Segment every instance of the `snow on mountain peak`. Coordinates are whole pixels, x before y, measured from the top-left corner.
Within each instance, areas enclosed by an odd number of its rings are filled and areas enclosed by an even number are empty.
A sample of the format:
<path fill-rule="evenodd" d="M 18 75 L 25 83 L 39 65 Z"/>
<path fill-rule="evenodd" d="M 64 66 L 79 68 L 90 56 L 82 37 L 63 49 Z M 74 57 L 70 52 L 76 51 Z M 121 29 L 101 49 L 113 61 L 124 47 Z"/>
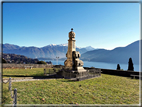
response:
<path fill-rule="evenodd" d="M 60 45 L 53 44 L 47 45 L 50 46 L 68 46 L 68 43 L 64 43 L 66 44 L 58 44 Z"/>
<path fill-rule="evenodd" d="M 64 43 L 66 44 L 61 44 L 58 46 L 68 46 L 68 43 Z"/>
<path fill-rule="evenodd" d="M 57 44 L 51 44 L 47 46 L 67 46 L 68 48 L 68 43 L 63 43 L 65 44 L 61 44 L 55 45 Z M 84 47 L 87 51 L 94 50 L 94 48 L 90 46 L 86 46 L 88 47 Z M 77 47 L 75 48 L 81 49 L 82 47 L 75 46 Z"/>
<path fill-rule="evenodd" d="M 77 47 L 77 46 L 75 47 L 81 49 L 81 47 Z"/>
<path fill-rule="evenodd" d="M 51 44 L 48 46 L 56 46 L 56 44 Z"/>

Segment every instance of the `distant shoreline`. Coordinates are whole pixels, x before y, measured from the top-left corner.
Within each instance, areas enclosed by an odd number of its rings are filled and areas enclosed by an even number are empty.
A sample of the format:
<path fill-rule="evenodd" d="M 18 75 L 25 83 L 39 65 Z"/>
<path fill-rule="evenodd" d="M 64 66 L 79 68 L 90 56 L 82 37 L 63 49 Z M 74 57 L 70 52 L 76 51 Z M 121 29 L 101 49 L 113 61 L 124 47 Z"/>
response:
<path fill-rule="evenodd" d="M 82 61 L 91 62 L 106 63 L 115 64 L 129 64 L 127 63 L 123 63 L 111 62 L 107 62 L 99 61 L 95 61 L 83 60 L 81 58 Z M 39 60 L 44 60 L 57 61 L 57 59 L 47 58 L 36 58 Z M 61 58 L 63 59 L 58 59 L 58 61 L 64 61 L 68 58 Z M 135 65 L 139 65 L 139 63 L 132 63 Z"/>

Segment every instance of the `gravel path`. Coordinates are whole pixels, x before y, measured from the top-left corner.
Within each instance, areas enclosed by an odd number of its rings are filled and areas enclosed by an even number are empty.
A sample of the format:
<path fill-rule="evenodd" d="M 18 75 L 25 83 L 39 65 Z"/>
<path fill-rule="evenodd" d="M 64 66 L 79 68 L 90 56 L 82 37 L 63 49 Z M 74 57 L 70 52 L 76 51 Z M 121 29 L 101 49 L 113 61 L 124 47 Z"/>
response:
<path fill-rule="evenodd" d="M 35 81 L 44 80 L 55 79 L 57 78 L 37 78 L 29 77 L 27 78 L 21 78 L 23 79 L 19 78 L 11 78 L 12 82 L 16 82 L 29 81 Z M 9 78 L 3 78 L 3 82 L 7 82 Z"/>
<path fill-rule="evenodd" d="M 27 81 L 31 81 L 44 80 L 48 80 L 46 79 L 19 79 L 17 80 L 12 80 L 12 82 L 18 82 Z M 7 82 L 7 80 L 4 80 L 4 82 Z M 53 78 L 52 77 L 52 79 L 53 79 Z"/>

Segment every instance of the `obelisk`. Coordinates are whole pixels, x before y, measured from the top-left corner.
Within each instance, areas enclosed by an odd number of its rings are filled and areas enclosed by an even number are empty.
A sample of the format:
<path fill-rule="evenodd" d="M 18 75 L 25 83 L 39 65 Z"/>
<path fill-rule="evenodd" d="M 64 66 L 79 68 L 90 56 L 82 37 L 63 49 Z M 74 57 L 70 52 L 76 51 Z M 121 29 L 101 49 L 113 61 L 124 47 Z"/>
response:
<path fill-rule="evenodd" d="M 66 55 L 67 59 L 64 63 L 65 67 L 68 68 L 72 69 L 73 65 L 73 54 L 72 56 L 73 51 L 76 51 L 75 40 L 75 33 L 73 31 L 73 27 L 69 33 L 68 47 L 68 50 Z"/>

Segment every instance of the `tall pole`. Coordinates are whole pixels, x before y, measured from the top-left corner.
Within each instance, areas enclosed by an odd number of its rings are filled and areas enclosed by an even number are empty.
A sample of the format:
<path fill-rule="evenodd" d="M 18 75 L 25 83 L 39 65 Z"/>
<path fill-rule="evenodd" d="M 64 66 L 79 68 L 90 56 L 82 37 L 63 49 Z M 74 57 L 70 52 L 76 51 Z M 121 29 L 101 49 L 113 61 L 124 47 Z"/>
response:
<path fill-rule="evenodd" d="M 59 57 L 56 57 L 57 61 L 57 65 L 58 65 L 58 61 Z"/>

